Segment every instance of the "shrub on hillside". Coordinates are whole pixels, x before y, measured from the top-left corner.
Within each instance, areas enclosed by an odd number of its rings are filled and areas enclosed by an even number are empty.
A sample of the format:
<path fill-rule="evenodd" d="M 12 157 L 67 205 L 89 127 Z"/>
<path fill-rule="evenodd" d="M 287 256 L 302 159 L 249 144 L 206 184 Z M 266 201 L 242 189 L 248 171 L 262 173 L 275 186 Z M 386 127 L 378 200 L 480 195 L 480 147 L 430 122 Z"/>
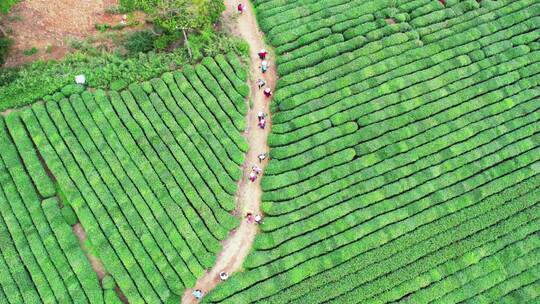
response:
<path fill-rule="evenodd" d="M 121 83 L 129 83 L 151 79 L 171 70 L 175 70 L 186 63 L 199 61 L 202 57 L 197 56 L 190 60 L 186 48 L 180 48 L 168 53 L 158 53 L 152 52 L 135 54 L 127 57 L 121 55 L 103 53 L 93 56 L 77 53 L 70 55 L 64 60 L 60 62 L 49 61 L 49 62 L 38 61 L 16 69 L 0 69 L 0 111 L 10 108 L 19 107 L 34 102 L 47 95 L 53 94 L 69 84 L 73 84 L 75 75 L 85 74 L 88 87 L 106 89 L 119 89 Z M 212 56 L 233 52 L 239 55 L 247 55 L 246 43 L 239 39 L 217 34 L 212 36 L 209 45 L 215 46 L 211 48 L 207 45 L 203 45 L 201 50 L 202 56 Z"/>
<path fill-rule="evenodd" d="M 151 51 L 154 47 L 154 42 L 157 36 L 148 31 L 139 31 L 130 34 L 124 43 L 124 47 L 125 47 L 129 54 L 145 53 Z"/>
<path fill-rule="evenodd" d="M 0 65 L 4 64 L 5 60 L 6 60 L 9 49 L 12 44 L 12 40 L 10 38 L 2 37 L 4 38 L 0 38 Z"/>

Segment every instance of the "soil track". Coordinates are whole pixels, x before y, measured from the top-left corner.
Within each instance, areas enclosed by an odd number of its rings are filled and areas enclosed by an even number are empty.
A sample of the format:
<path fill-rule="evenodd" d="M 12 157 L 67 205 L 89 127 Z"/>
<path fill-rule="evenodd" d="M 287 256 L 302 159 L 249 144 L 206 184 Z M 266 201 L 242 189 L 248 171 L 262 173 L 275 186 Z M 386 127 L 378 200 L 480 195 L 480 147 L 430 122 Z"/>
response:
<path fill-rule="evenodd" d="M 87 257 L 90 263 L 92 268 L 96 273 L 100 282 L 107 273 L 102 262 L 93 255 L 86 247 L 86 243 L 87 237 L 86 233 L 84 229 L 80 223 L 76 223 L 72 228 L 73 231 L 79 240 L 81 248 Z"/>
<path fill-rule="evenodd" d="M 248 211 L 254 214 L 261 213 L 260 206 L 262 192 L 260 185 L 260 177 L 253 184 L 247 179 L 253 164 L 257 164 L 264 170 L 267 160 L 259 165 L 258 154 L 268 151 L 267 140 L 271 126 L 271 120 L 268 116 L 266 129 L 262 130 L 257 126 L 257 112 L 262 111 L 269 114 L 270 102 L 258 88 L 255 81 L 260 78 L 264 79 L 269 87 L 274 89 L 277 77 L 272 52 L 269 59 L 270 67 L 266 74 L 262 74 L 260 70 L 260 60 L 257 54 L 258 50 L 264 48 L 270 52 L 269 47 L 264 44 L 263 34 L 257 24 L 254 11 L 249 1 L 245 1 L 246 11 L 239 17 L 231 17 L 237 14 L 236 9 L 238 2 L 231 0 L 225 0 L 226 8 L 224 19 L 234 20 L 233 30 L 250 45 L 250 79 L 251 97 L 254 106 L 248 112 L 246 117 L 248 125 L 245 135 L 249 145 L 249 149 L 243 167 L 243 177 L 239 184 L 236 200 L 237 204 L 236 214 L 242 218 Z M 230 274 L 240 271 L 244 260 L 250 251 L 258 228 L 256 224 L 250 224 L 243 217 L 240 226 L 232 232 L 223 243 L 223 250 L 219 255 L 213 268 L 198 280 L 194 288 L 187 289 L 182 299 L 182 303 L 189 304 L 198 302 L 192 295 L 193 290 L 200 289 L 206 294 L 220 283 L 219 272 L 224 271 Z"/>

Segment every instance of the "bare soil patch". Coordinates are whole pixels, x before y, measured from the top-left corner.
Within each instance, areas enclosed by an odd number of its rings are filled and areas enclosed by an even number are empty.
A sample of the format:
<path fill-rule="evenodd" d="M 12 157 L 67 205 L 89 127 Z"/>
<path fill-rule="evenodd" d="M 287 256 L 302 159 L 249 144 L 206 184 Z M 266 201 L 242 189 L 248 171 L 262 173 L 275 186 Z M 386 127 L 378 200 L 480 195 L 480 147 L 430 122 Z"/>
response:
<path fill-rule="evenodd" d="M 95 27 L 96 23 L 102 24 L 106 23 L 114 25 L 120 23 L 123 15 L 112 15 L 105 12 L 107 8 L 118 5 L 118 0 L 24 0 L 12 8 L 5 25 L 11 32 L 10 37 L 14 39 L 14 43 L 7 60 L 5 67 L 13 67 L 28 62 L 39 60 L 59 60 L 74 49 L 70 45 L 73 40 L 81 40 L 93 36 L 99 36 L 100 32 Z M 29 56 L 23 53 L 35 47 L 39 52 Z M 136 19 L 144 20 L 144 16 L 137 14 Z"/>
<path fill-rule="evenodd" d="M 386 23 L 390 25 L 392 24 L 396 24 L 396 20 L 393 18 L 387 18 L 386 20 L 385 18 Z"/>

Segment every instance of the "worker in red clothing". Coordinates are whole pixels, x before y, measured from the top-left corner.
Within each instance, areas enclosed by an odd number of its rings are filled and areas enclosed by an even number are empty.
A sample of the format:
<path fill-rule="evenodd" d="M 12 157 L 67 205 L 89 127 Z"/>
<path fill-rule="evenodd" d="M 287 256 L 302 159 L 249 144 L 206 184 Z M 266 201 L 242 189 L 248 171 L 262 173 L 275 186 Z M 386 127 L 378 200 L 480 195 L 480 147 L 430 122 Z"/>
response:
<path fill-rule="evenodd" d="M 249 179 L 252 183 L 253 182 L 256 180 L 257 176 L 257 174 L 256 173 L 252 171 L 249 175 Z"/>
<path fill-rule="evenodd" d="M 240 14 L 242 14 L 243 13 L 245 9 L 245 5 L 241 3 L 239 5 L 238 3 L 237 9 Z"/>
<path fill-rule="evenodd" d="M 262 60 L 266 59 L 267 54 L 268 54 L 266 50 L 265 49 L 261 49 L 258 54 L 259 58 Z"/>
<path fill-rule="evenodd" d="M 262 129 L 264 129 L 266 124 L 266 120 L 264 118 L 260 120 L 259 119 L 258 126 Z"/>
<path fill-rule="evenodd" d="M 266 87 L 268 88 L 265 88 L 264 93 L 264 95 L 268 98 L 272 96 L 272 92 L 270 88 Z"/>

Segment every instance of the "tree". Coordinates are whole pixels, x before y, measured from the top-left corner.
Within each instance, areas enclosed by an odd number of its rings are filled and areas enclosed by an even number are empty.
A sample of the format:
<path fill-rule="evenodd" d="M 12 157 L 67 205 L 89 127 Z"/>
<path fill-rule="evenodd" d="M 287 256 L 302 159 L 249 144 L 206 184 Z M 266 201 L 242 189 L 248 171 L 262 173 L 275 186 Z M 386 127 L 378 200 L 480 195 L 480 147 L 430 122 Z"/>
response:
<path fill-rule="evenodd" d="M 225 10 L 225 6 L 221 0 L 155 0 L 155 2 L 149 1 L 144 9 L 149 13 L 155 25 L 162 29 L 167 33 L 172 34 L 178 31 L 182 32 L 185 44 L 188 50 L 190 58 L 193 56 L 189 44 L 188 36 L 191 31 L 201 31 L 210 27 L 219 20 L 221 13 Z"/>
<path fill-rule="evenodd" d="M 219 0 L 155 0 L 152 6 L 150 0 L 145 11 L 149 12 L 153 22 L 167 32 L 171 33 L 178 30 L 194 31 L 206 29 L 217 21 L 222 13 L 225 9 L 223 2 Z"/>

